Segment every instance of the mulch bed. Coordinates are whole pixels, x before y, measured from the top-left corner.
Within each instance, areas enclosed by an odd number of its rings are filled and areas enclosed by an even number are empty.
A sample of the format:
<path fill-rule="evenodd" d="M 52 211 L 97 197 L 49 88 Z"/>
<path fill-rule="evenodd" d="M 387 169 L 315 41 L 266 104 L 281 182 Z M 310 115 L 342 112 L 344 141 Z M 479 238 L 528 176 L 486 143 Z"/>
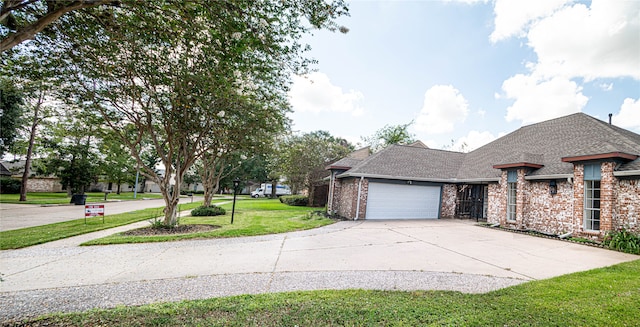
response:
<path fill-rule="evenodd" d="M 122 233 L 122 235 L 135 236 L 167 235 L 197 233 L 204 232 L 220 228 L 222 226 L 203 224 L 194 224 L 190 225 L 179 225 L 171 228 L 159 227 L 153 227 L 153 226 L 131 230 Z"/>

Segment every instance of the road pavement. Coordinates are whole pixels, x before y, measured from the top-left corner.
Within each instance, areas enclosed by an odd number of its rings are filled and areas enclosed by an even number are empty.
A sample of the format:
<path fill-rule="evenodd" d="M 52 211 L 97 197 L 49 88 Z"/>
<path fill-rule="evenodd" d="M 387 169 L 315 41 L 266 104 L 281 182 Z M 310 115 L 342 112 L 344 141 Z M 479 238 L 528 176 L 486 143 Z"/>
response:
<path fill-rule="evenodd" d="M 77 219 L 84 218 L 84 205 L 48 205 L 16 204 L 0 203 L 0 231 L 4 231 L 42 225 Z M 117 214 L 141 209 L 162 207 L 165 205 L 163 199 L 143 199 L 145 200 L 125 201 L 110 201 L 102 203 L 89 203 L 92 204 L 105 204 L 105 215 Z M 192 201 L 192 198 L 182 197 L 179 203 L 187 203 Z M 202 200 L 202 197 L 195 197 L 193 201 L 197 201 Z M 163 214 L 160 210 L 159 215 Z"/>

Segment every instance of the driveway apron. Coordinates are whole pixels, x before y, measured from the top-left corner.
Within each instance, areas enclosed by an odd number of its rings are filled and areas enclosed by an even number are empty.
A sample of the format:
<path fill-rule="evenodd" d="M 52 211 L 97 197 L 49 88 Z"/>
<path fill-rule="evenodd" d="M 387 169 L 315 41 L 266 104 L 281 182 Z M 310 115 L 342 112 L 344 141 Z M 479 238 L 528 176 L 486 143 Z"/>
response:
<path fill-rule="evenodd" d="M 130 228 L 144 226 L 145 222 L 106 231 L 102 231 L 23 249 L 0 251 L 0 257 L 2 321 L 49 312 L 83 310 L 95 307 L 107 307 L 231 295 L 300 290 L 360 288 L 364 289 L 417 290 L 431 289 L 454 290 L 470 293 L 486 292 L 532 280 L 541 279 L 615 264 L 640 258 L 636 256 L 562 241 L 540 238 L 476 226 L 467 220 L 417 220 L 413 221 L 347 221 L 308 231 L 244 238 L 197 240 L 173 242 L 80 247 L 79 243 Z"/>

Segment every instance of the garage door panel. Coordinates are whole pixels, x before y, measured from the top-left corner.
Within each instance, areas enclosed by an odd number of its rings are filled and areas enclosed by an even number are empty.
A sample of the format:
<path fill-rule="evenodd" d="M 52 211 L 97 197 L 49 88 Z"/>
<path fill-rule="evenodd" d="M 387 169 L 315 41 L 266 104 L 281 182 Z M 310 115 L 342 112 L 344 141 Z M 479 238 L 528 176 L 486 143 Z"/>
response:
<path fill-rule="evenodd" d="M 441 188 L 438 186 L 430 186 L 399 184 L 394 184 L 370 182 L 369 184 L 366 214 L 366 219 L 437 219 L 440 206 L 440 198 Z"/>

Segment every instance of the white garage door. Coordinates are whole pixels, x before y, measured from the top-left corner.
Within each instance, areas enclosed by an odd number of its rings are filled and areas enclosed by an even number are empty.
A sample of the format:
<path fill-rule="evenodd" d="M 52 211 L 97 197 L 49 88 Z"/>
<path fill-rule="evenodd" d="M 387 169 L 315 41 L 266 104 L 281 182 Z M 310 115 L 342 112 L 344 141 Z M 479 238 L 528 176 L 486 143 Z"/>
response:
<path fill-rule="evenodd" d="M 437 219 L 439 214 L 441 186 L 429 186 L 381 183 L 369 182 L 368 195 L 366 210 L 366 219 Z"/>

